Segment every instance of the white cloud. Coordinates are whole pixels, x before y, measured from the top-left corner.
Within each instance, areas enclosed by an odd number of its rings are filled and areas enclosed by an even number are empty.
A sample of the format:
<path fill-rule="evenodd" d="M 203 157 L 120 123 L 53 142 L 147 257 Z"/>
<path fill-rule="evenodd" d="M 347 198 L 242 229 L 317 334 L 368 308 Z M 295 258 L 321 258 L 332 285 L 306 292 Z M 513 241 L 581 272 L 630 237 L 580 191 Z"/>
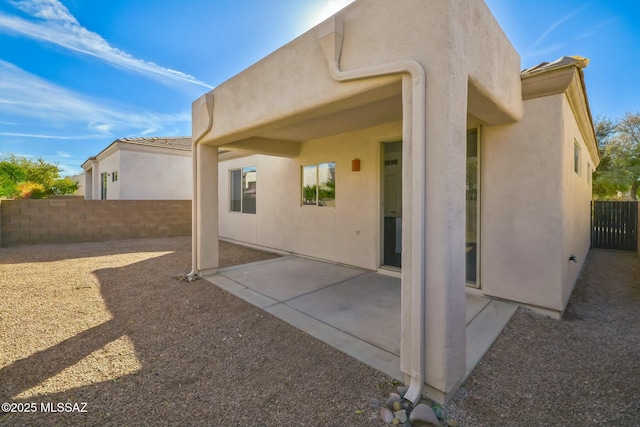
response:
<path fill-rule="evenodd" d="M 612 19 L 605 21 L 586 29 L 574 38 L 578 40 L 593 36 L 594 35 L 600 33 L 600 29 L 611 24 L 616 22 L 618 20 L 616 19 Z"/>
<path fill-rule="evenodd" d="M 0 136 L 25 138 L 44 139 L 67 140 L 84 140 L 91 139 L 104 138 L 104 135 L 72 135 L 74 136 L 58 135 L 39 134 L 31 133 L 8 132 L 0 132 Z"/>
<path fill-rule="evenodd" d="M 531 51 L 535 49 L 552 33 L 566 22 L 583 11 L 591 3 L 587 3 L 578 8 L 561 18 L 552 23 L 534 42 L 525 56 L 527 57 L 531 57 L 541 52 L 547 53 L 558 49 L 558 47 L 554 46 L 541 49 L 536 53 L 531 53 Z"/>
<path fill-rule="evenodd" d="M 55 130 L 67 127 L 84 131 L 99 137 L 111 136 L 112 132 L 116 132 L 120 135 L 127 133 L 147 134 L 158 132 L 170 127 L 191 122 L 191 118 L 188 112 L 173 115 L 167 114 L 158 114 L 135 110 L 125 106 L 110 104 L 107 101 L 92 99 L 56 85 L 31 74 L 10 63 L 0 60 L 0 111 L 8 116 L 31 120 L 37 119 L 39 125 L 44 124 Z M 49 138 L 51 135 L 40 135 L 30 132 L 26 132 L 19 135 L 35 138 Z M 76 139 L 77 137 L 63 137 L 56 139 Z M 10 135 L 4 132 L 5 137 Z"/>
<path fill-rule="evenodd" d="M 550 45 L 540 49 L 532 51 L 528 51 L 527 53 L 523 55 L 523 60 L 534 58 L 545 57 L 549 54 L 556 52 L 561 51 L 569 44 L 567 43 L 555 43 L 557 44 Z"/>
<path fill-rule="evenodd" d="M 53 20 L 75 24 L 79 25 L 77 20 L 71 15 L 66 7 L 57 0 L 14 0 L 9 2 L 16 7 L 31 15 L 47 20 Z"/>
<path fill-rule="evenodd" d="M 70 50 L 95 57 L 121 68 L 149 76 L 194 84 L 211 89 L 213 87 L 190 75 L 176 70 L 162 67 L 154 63 L 140 59 L 112 46 L 101 36 L 83 27 L 64 5 L 57 0 L 23 0 L 11 2 L 13 5 L 36 19 L 31 21 L 14 16 L 0 14 L 0 30 L 16 33 L 34 39 L 55 44 Z"/>

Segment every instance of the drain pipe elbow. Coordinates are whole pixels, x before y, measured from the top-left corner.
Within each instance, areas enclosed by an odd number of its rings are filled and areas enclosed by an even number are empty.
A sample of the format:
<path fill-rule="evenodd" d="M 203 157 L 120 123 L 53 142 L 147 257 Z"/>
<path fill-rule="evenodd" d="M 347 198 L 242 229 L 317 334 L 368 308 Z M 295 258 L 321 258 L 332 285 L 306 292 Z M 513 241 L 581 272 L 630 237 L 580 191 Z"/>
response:
<path fill-rule="evenodd" d="M 213 92 L 208 92 L 195 101 L 192 106 L 192 176 L 193 180 L 192 207 L 192 269 L 186 276 L 186 281 L 190 282 L 199 278 L 199 274 L 197 267 L 198 230 L 197 225 L 198 193 L 198 184 L 197 180 L 198 174 L 198 163 L 197 146 L 200 141 L 211 131 L 213 123 Z M 195 128 L 194 117 L 202 118 L 203 115 L 207 115 L 205 119 L 207 124 L 204 129 L 197 131 Z"/>
<path fill-rule="evenodd" d="M 426 182 L 426 172 L 424 166 L 426 162 L 426 73 L 424 67 L 414 60 L 408 60 L 345 71 L 339 68 L 344 32 L 344 25 L 341 18 L 334 16 L 321 24 L 319 28 L 319 42 L 329 65 L 331 75 L 334 80 L 341 82 L 394 75 L 410 74 L 412 81 L 412 105 L 411 112 L 412 134 L 412 196 L 411 201 L 413 213 L 411 223 L 413 236 L 411 249 L 412 259 L 411 286 L 411 382 L 405 397 L 415 405 L 421 399 L 424 381 L 425 339 L 425 292 L 424 288 L 425 278 L 424 262 L 422 258 L 425 252 L 426 233 L 424 219 L 426 211 L 426 197 L 423 191 L 417 190 L 424 187 Z M 405 110 L 403 112 L 403 121 L 407 119 Z"/>

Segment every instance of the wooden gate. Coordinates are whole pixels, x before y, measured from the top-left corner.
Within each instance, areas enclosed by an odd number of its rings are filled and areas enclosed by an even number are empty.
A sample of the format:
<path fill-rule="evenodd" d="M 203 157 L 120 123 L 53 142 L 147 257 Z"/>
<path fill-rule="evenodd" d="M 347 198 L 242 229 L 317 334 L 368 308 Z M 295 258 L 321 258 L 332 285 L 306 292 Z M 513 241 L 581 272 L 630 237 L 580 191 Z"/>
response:
<path fill-rule="evenodd" d="M 610 249 L 632 251 L 637 251 L 638 202 L 610 201 L 594 201 L 591 203 L 592 211 L 592 224 L 591 247 L 594 248 Z"/>

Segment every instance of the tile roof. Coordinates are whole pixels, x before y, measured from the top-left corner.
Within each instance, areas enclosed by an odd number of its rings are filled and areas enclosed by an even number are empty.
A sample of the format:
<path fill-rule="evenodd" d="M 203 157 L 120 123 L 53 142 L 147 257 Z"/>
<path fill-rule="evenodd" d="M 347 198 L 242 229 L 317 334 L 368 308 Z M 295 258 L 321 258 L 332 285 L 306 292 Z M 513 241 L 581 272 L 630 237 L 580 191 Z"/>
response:
<path fill-rule="evenodd" d="M 589 59 L 583 57 L 577 56 L 564 56 L 552 62 L 543 62 L 533 67 L 526 69 L 521 72 L 521 77 L 529 77 L 529 76 L 553 70 L 567 67 L 571 66 L 575 66 L 580 69 L 586 68 L 589 62 Z"/>
<path fill-rule="evenodd" d="M 169 148 L 174 149 L 187 150 L 191 151 L 192 147 L 192 138 L 190 137 L 146 137 L 124 138 L 117 139 L 113 142 L 150 146 Z"/>

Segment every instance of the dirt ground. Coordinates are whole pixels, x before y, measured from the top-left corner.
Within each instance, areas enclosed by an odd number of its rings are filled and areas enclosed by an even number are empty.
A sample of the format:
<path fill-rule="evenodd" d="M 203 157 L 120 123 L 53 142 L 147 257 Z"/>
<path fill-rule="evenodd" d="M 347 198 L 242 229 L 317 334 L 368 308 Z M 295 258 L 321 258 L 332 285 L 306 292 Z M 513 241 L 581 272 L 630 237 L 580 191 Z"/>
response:
<path fill-rule="evenodd" d="M 48 245 L 0 249 L 0 403 L 9 401 L 14 412 L 0 413 L 0 426 L 112 425 L 311 426 L 382 426 L 383 422 L 370 418 L 369 398 L 384 398 L 396 387 L 389 378 L 249 304 L 201 280 L 187 284 L 176 278 L 190 270 L 190 239 L 183 237 L 96 243 Z M 464 426 L 639 426 L 640 418 L 640 263 L 635 253 L 591 250 L 562 322 L 520 309 L 446 409 L 444 413 Z M 261 260 L 275 255 L 221 242 L 221 264 L 225 266 Z"/>
<path fill-rule="evenodd" d="M 447 413 L 463 421 L 462 425 L 478 427 L 519 426 L 618 426 L 633 427 L 640 426 L 640 261 L 636 253 L 591 249 L 562 320 L 554 320 L 521 308 L 448 406 Z"/>
<path fill-rule="evenodd" d="M 258 426 L 380 425 L 379 421 L 369 420 L 368 398 L 393 390 L 389 378 L 205 281 L 181 282 L 176 277 L 190 270 L 190 238 L 165 238 L 144 240 L 2 248 L 0 254 L 0 402 L 14 403 L 13 408 L 22 412 L 0 413 L 1 426 L 110 425 L 124 426 L 165 425 Z M 274 255 L 221 242 L 221 264 L 225 266 L 268 258 Z M 58 403 L 62 403 L 62 412 L 51 413 Z"/>

